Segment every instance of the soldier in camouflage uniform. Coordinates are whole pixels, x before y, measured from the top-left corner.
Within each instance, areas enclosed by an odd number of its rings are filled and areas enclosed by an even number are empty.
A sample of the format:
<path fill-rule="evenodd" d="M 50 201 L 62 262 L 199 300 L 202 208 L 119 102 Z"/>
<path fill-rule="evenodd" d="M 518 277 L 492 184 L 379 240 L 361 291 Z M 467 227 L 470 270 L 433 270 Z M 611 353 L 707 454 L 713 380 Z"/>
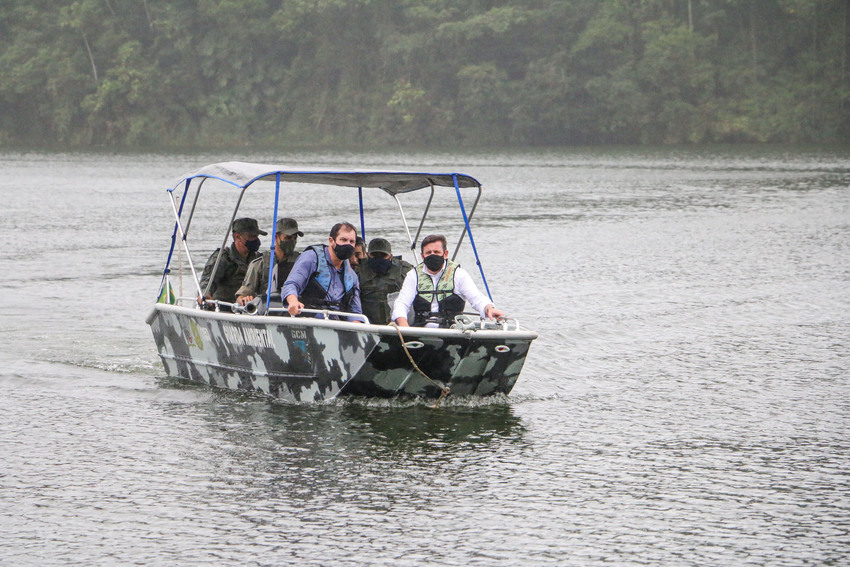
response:
<path fill-rule="evenodd" d="M 261 244 L 258 236 L 269 234 L 259 229 L 257 221 L 251 218 L 239 218 L 234 221 L 232 226 L 233 238 L 232 244 L 223 251 L 215 275 L 213 272 L 220 249 L 216 249 L 210 256 L 204 268 L 200 283 L 201 290 L 205 292 L 204 299 L 212 299 L 221 301 L 232 302 L 236 301 L 236 292 L 244 280 L 249 264 L 261 255 L 257 252 Z"/>
<path fill-rule="evenodd" d="M 299 253 L 294 250 L 299 236 L 303 236 L 296 221 L 290 218 L 280 218 L 277 223 L 275 238 L 275 262 L 272 277 L 272 293 L 280 293 L 282 286 L 289 274 Z M 253 300 L 255 296 L 263 296 L 268 288 L 268 262 L 271 252 L 267 250 L 263 252 L 261 257 L 256 259 L 248 266 L 248 270 L 240 288 L 236 291 L 237 303 L 244 305 Z"/>
<path fill-rule="evenodd" d="M 414 266 L 398 257 L 393 257 L 391 245 L 388 240 L 381 238 L 375 238 L 370 241 L 368 247 L 368 258 L 362 260 L 356 269 L 360 282 L 360 295 L 363 314 L 367 316 L 372 324 L 386 324 L 390 323 L 391 308 L 387 301 L 387 295 L 400 290 L 406 274 Z"/>

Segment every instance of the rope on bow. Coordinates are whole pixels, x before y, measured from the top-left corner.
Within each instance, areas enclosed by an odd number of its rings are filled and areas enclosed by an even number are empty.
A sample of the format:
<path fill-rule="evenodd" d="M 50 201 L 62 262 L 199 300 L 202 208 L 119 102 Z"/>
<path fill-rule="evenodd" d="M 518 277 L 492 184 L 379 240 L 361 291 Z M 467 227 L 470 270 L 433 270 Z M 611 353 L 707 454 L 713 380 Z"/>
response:
<path fill-rule="evenodd" d="M 429 407 L 437 408 L 442 400 L 443 399 L 450 394 L 450 388 L 444 384 L 431 378 L 421 370 L 415 362 L 406 345 L 404 337 L 399 326 L 394 321 L 389 324 L 396 328 L 402 346 L 409 360 L 417 372 L 432 384 L 441 390 L 441 394 L 434 404 Z"/>

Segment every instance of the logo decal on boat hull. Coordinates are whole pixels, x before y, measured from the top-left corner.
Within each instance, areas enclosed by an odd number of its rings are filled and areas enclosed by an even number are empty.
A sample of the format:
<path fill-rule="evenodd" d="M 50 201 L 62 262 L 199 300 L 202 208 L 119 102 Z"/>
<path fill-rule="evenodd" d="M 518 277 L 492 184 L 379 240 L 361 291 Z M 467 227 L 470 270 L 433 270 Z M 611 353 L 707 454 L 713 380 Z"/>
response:
<path fill-rule="evenodd" d="M 312 365 L 312 358 L 310 353 L 307 347 L 307 340 L 294 340 L 294 345 L 301 353 L 304 358 L 308 364 Z"/>
<path fill-rule="evenodd" d="M 199 329 L 195 321 L 191 320 L 189 329 L 184 329 L 184 333 L 188 346 L 192 347 L 196 347 L 203 351 L 204 345 L 203 335 L 208 335 L 205 329 Z"/>

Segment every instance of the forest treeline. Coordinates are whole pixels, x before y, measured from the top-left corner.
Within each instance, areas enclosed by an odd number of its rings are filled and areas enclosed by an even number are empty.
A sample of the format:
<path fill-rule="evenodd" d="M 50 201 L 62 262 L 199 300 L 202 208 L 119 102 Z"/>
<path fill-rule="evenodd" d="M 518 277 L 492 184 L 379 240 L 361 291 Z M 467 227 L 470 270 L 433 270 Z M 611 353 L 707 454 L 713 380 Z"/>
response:
<path fill-rule="evenodd" d="M 5 0 L 0 3 L 0 146 L 39 145 L 134 147 L 203 147 L 329 145 L 538 145 L 748 142 L 833 142 L 850 140 L 849 0 Z"/>

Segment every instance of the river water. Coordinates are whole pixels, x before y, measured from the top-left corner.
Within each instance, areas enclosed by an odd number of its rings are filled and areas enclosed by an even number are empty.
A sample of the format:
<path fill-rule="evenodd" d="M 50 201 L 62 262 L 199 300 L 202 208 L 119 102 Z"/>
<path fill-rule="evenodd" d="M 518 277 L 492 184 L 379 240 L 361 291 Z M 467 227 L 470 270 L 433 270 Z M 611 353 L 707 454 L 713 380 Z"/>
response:
<path fill-rule="evenodd" d="M 850 160 L 845 149 L 736 148 L 623 149 L 472 153 L 355 153 L 210 155 L 0 154 L 0 295 L 0 565 L 601 565 L 839 565 L 850 559 Z M 512 395 L 491 401 L 449 400 L 437 410 L 420 403 L 366 401 L 295 405 L 192 385 L 164 377 L 145 318 L 154 299 L 170 241 L 171 215 L 164 189 L 187 170 L 227 159 L 281 163 L 297 168 L 458 171 L 476 176 L 486 189 L 472 228 L 496 305 L 540 333 Z M 300 244 L 322 242 L 335 219 L 357 220 L 353 201 L 332 197 L 284 204 L 306 233 Z M 375 225 L 401 247 L 393 209 Z M 466 247 L 461 263 L 473 267 Z"/>

